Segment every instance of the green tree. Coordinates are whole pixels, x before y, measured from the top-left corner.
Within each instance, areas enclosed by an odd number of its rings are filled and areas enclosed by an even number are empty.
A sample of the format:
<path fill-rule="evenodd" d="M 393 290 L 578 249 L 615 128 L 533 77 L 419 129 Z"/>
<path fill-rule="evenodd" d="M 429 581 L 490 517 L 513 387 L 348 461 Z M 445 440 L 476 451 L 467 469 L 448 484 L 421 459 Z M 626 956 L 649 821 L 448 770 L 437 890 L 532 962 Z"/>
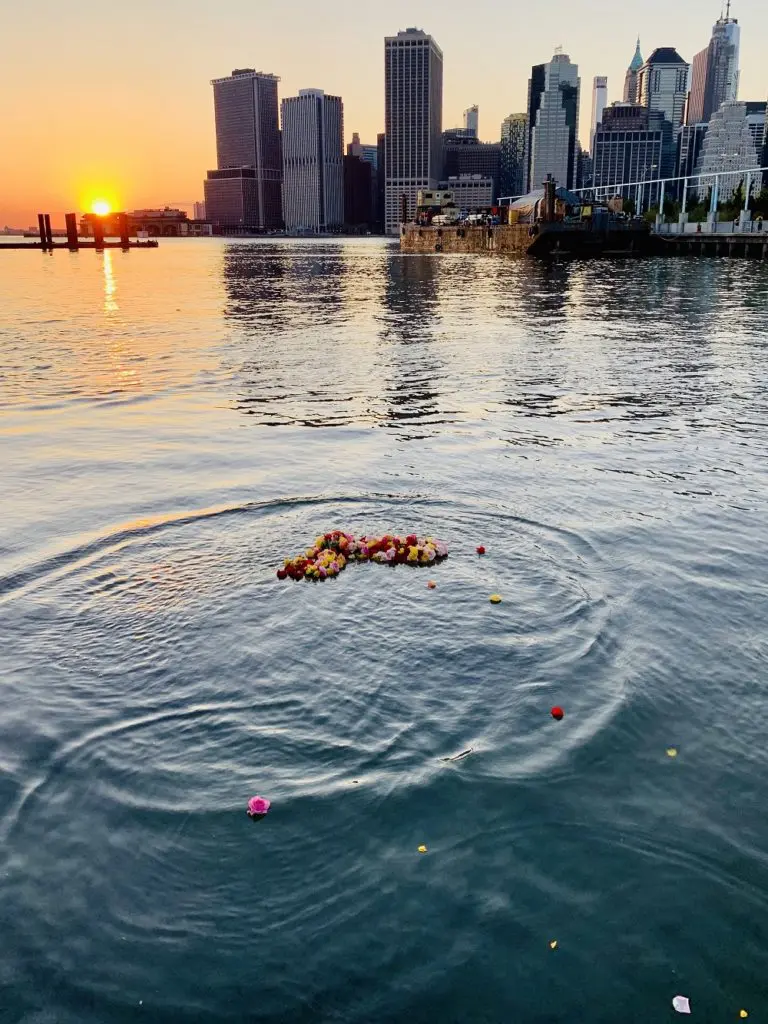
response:
<path fill-rule="evenodd" d="M 623 212 L 630 216 L 634 216 L 636 212 L 636 204 L 634 198 L 626 198 L 623 202 Z"/>

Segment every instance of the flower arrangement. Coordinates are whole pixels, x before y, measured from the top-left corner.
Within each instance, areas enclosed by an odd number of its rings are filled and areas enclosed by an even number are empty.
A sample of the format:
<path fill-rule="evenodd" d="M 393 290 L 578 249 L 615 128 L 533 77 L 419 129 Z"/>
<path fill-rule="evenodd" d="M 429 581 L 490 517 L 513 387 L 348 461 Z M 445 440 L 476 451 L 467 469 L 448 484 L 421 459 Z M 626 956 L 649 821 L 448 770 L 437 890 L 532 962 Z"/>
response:
<path fill-rule="evenodd" d="M 432 565 L 448 556 L 448 549 L 445 543 L 430 537 L 420 538 L 414 534 L 403 537 L 387 534 L 378 538 L 362 537 L 358 538 L 342 531 L 334 531 L 317 537 L 312 546 L 302 555 L 284 560 L 284 566 L 277 571 L 278 579 L 311 580 L 322 580 L 335 577 L 351 562 L 372 562 L 393 566 L 403 564 L 415 567 Z"/>

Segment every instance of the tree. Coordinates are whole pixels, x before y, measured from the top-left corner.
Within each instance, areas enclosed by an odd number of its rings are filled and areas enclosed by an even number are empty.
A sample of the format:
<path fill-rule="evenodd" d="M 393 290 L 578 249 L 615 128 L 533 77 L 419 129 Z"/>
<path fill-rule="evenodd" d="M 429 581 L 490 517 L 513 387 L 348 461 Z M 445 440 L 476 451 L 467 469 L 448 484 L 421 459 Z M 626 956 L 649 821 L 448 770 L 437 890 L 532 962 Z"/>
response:
<path fill-rule="evenodd" d="M 663 215 L 665 220 L 674 221 L 678 220 L 681 210 L 681 203 L 668 197 L 664 199 Z"/>
<path fill-rule="evenodd" d="M 636 204 L 634 198 L 626 198 L 623 202 L 623 206 L 622 208 L 624 213 L 630 216 L 634 216 L 636 212 Z"/>
<path fill-rule="evenodd" d="M 759 215 L 763 217 L 768 217 L 768 188 L 763 188 L 757 197 L 752 200 L 751 207 L 755 217 Z"/>

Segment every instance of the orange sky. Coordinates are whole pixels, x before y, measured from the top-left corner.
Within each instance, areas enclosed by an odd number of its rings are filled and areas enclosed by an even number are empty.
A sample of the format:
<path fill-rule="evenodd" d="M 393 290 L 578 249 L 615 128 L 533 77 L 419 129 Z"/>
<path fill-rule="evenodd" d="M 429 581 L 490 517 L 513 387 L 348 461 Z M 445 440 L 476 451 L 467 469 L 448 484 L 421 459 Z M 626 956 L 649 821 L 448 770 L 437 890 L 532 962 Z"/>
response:
<path fill-rule="evenodd" d="M 235 67 L 250 66 L 281 75 L 281 96 L 294 95 L 300 87 L 319 87 L 344 98 L 346 137 L 355 129 L 369 142 L 383 126 L 383 36 L 414 24 L 434 34 L 445 55 L 444 126 L 458 125 L 464 107 L 479 102 L 481 137 L 498 140 L 500 120 L 508 113 L 524 109 L 531 63 L 547 61 L 558 44 L 579 64 L 582 80 L 582 141 L 589 142 L 588 118 L 593 75 L 608 74 L 610 99 L 620 98 L 624 72 L 640 32 L 644 56 L 656 45 L 676 45 L 687 61 L 705 45 L 721 5 L 694 0 L 646 0 L 628 14 L 626 0 L 550 0 L 547 17 L 523 0 L 392 0 L 379 4 L 366 0 L 291 0 L 290 4 L 264 0 L 74 0 L 24 0 L 13 5 L 5 0 L 0 68 L 0 225 L 28 226 L 38 210 L 49 211 L 59 223 L 67 210 L 81 210 L 100 194 L 124 208 L 201 200 L 206 168 L 216 166 L 210 78 L 227 74 Z M 768 67 L 761 49 L 768 36 L 768 5 L 762 0 L 734 0 L 733 13 L 742 24 L 741 99 L 765 99 L 768 92 Z"/>

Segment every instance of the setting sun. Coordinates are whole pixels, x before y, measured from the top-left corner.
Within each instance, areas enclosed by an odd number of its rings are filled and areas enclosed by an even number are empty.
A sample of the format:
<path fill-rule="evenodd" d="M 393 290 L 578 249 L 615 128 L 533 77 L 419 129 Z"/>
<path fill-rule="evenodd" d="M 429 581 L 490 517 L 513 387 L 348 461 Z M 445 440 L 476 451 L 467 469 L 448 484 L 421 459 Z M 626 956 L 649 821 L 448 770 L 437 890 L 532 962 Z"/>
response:
<path fill-rule="evenodd" d="M 102 199 L 92 201 L 91 208 L 93 213 L 99 216 L 107 216 L 111 211 L 110 203 Z"/>

